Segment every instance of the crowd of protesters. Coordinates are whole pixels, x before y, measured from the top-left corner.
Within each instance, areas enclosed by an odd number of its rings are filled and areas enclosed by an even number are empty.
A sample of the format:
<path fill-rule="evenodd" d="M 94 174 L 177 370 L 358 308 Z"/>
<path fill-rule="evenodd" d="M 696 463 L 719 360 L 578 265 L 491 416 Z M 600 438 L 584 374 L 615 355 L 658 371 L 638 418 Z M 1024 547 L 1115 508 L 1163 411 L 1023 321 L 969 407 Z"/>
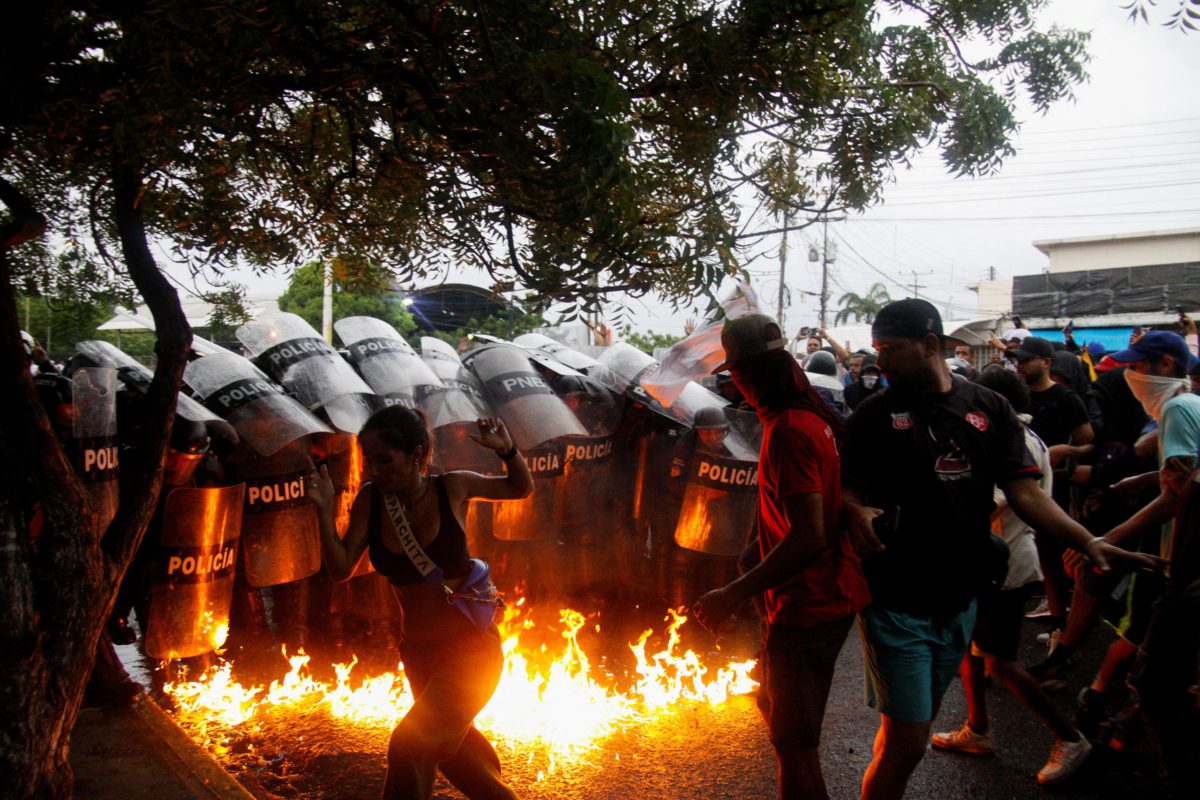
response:
<path fill-rule="evenodd" d="M 767 428 L 760 461 L 760 511 L 753 569 L 695 602 L 698 621 L 715 630 L 737 602 L 762 594 L 766 601 L 760 704 L 779 761 L 780 797 L 826 797 L 816 749 L 837 653 L 856 618 L 864 654 L 868 704 L 881 714 L 871 762 L 862 780 L 862 798 L 899 798 L 928 747 L 977 755 L 996 752 L 986 705 L 986 676 L 995 678 L 1047 726 L 1055 742 L 1037 782 L 1052 786 L 1075 774 L 1101 742 L 1119 748 L 1130 724 L 1141 723 L 1155 747 L 1168 796 L 1191 796 L 1199 782 L 1200 706 L 1197 701 L 1200 600 L 1196 535 L 1200 410 L 1195 328 L 1185 317 L 1177 330 L 1136 330 L 1127 347 L 1110 353 L 1096 343 L 1076 344 L 1069 327 L 1057 343 L 1019 327 L 993 339 L 989 365 L 977 370 L 974 349 L 946 338 L 938 311 L 926 301 L 909 298 L 884 307 L 872 324 L 872 347 L 850 352 L 807 328 L 789 344 L 771 318 L 755 314 L 725 323 L 725 365 Z M 1051 694 L 1078 664 L 1075 649 L 1101 617 L 1111 624 L 1113 643 L 1070 714 Z M 931 726 L 955 674 L 961 676 L 969 716 L 959 729 L 934 733 Z M 1018 660 L 1019 631 L 1026 616 L 1048 622 L 1046 658 L 1025 666 Z M 843 409 L 815 390 L 827 358 L 843 365 Z"/>
<path fill-rule="evenodd" d="M 1069 779 L 1102 742 L 1116 747 L 1140 723 L 1156 748 L 1166 789 L 1175 798 L 1198 784 L 1197 652 L 1200 627 L 1200 495 L 1196 494 L 1200 425 L 1195 326 L 1183 318 L 1179 331 L 1136 331 L 1128 346 L 1111 354 L 1094 342 L 1051 341 L 1017 326 L 982 349 L 948 340 L 935 307 L 915 298 L 888 304 L 873 321 L 871 346 L 851 351 L 820 329 L 805 329 L 790 342 L 771 318 L 755 313 L 728 320 L 721 335 L 726 359 L 708 382 L 717 395 L 685 425 L 643 393 L 594 380 L 607 368 L 573 375 L 531 370 L 518 384 L 540 396 L 553 390 L 578 426 L 574 484 L 563 478 L 568 450 L 541 447 L 530 454 L 534 497 L 493 514 L 455 506 L 455 537 L 486 549 L 500 580 L 527 580 L 530 596 L 550 581 L 600 602 L 693 602 L 696 620 L 713 631 L 754 601 L 763 629 L 759 702 L 778 760 L 781 798 L 827 796 L 817 751 L 837 657 L 855 626 L 863 647 L 868 703 L 881 717 L 862 787 L 863 798 L 900 797 L 928 747 L 977 755 L 996 752 L 984 690 L 990 674 L 1050 729 L 1054 745 L 1037 781 L 1048 786 Z M 337 416 L 304 399 L 322 418 L 304 422 L 275 388 L 263 416 L 230 416 L 244 438 L 291 425 L 297 446 L 258 452 L 208 418 L 180 408 L 166 463 L 166 487 L 207 487 L 300 480 L 313 496 L 284 497 L 277 510 L 255 510 L 263 539 L 309 515 L 327 553 L 341 551 L 340 482 L 309 458 L 336 460 Z M 318 576 L 289 551 L 286 576 L 253 578 L 229 567 L 234 652 L 248 653 L 250 639 L 308 644 L 310 615 L 339 647 L 358 601 L 326 584 L 355 571 L 357 556 Z M 117 665 L 112 645 L 145 638 L 148 564 L 135 561 L 102 643 L 93 693 L 106 702 L 126 702 L 139 690 Z M 25 344 L 44 404 L 71 438 L 72 384 L 30 338 Z M 455 463 L 438 427 L 415 457 L 413 505 L 424 502 L 427 474 L 468 475 L 497 469 Z M 756 481 L 691 483 L 696 464 L 754 466 L 738 430 L 738 413 L 762 424 Z M 939 706 L 955 675 L 960 675 L 968 712 L 960 728 L 934 733 Z M 1025 665 L 1018 658 L 1021 624 L 1027 616 L 1045 622 L 1046 657 Z M 703 531 L 695 547 L 681 541 L 683 512 L 707 502 L 723 530 Z M 136 458 L 136 380 L 127 388 L 118 439 Z M 1069 712 L 1053 695 L 1072 673 L 1095 667 L 1095 676 Z M 1085 636 L 1108 627 L 1116 632 L 1100 664 L 1087 664 L 1078 655 Z M 452 354 L 456 372 L 444 386 L 482 404 L 486 395 Z M 366 510 L 351 513 L 355 556 L 366 548 Z M 440 757 L 423 760 L 413 779 L 425 797 Z M 394 645 L 385 611 L 361 623 Z M 505 462 L 517 456 L 516 437 L 504 434 L 492 446 Z M 411 350 L 373 338 L 358 356 Z M 739 558 L 722 548 L 749 533 L 751 542 Z M 146 538 L 152 547 L 165 525 L 161 508 Z M 482 758 L 500 786 L 494 755 L 481 744 Z M 539 541 L 521 541 L 523 519 L 537 529 Z M 747 515 L 739 493 L 757 492 Z M 415 411 L 416 428 L 435 427 Z M 379 472 L 368 453 L 366 478 Z M 275 379 L 292 395 L 282 372 Z"/>

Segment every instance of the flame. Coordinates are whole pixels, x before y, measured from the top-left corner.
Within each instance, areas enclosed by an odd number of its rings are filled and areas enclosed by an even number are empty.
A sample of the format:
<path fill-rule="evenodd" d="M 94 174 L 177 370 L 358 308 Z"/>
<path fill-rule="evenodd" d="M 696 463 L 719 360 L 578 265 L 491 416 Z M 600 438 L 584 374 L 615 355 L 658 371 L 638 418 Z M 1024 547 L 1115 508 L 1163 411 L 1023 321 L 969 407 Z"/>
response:
<path fill-rule="evenodd" d="M 757 684 L 748 676 L 754 661 L 732 663 L 722 668 L 707 668 L 695 652 L 681 649 L 679 630 L 688 618 L 675 610 L 669 611 L 666 648 L 649 656 L 645 651 L 654 631 L 646 630 L 630 648 L 637 664 L 625 691 L 618 688 L 619 678 L 599 672 L 577 639 L 588 619 L 581 612 L 565 609 L 559 612 L 562 644 L 556 649 L 547 644 L 536 647 L 522 643 L 523 634 L 542 636 L 522 598 L 508 607 L 500 625 L 506 662 L 496 692 L 477 718 L 477 726 L 493 740 L 546 761 L 537 768 L 542 777 L 583 758 L 608 735 L 673 712 L 687 703 L 719 705 L 734 695 L 750 692 Z M 322 709 L 335 719 L 384 730 L 392 728 L 414 702 L 401 670 L 363 678 L 353 674 L 359 660 L 333 665 L 336 677 L 332 684 L 314 679 L 309 669 L 310 657 L 302 652 L 287 657 L 291 670 L 268 687 L 243 686 L 232 678 L 231 665 L 225 662 L 194 681 L 169 682 L 163 689 L 174 702 L 179 723 L 194 737 L 221 752 L 221 726 L 228 729 L 246 725 L 274 711 L 289 710 L 305 714 Z"/>

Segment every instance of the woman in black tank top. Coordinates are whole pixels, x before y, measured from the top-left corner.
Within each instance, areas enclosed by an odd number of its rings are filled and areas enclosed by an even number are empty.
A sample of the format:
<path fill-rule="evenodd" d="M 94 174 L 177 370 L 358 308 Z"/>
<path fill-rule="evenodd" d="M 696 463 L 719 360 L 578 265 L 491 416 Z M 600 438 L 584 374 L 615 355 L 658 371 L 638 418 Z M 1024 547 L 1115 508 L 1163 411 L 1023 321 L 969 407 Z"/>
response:
<path fill-rule="evenodd" d="M 390 580 L 403 612 L 403 632 L 400 653 L 415 702 L 391 734 L 384 800 L 431 797 L 437 769 L 470 799 L 516 797 L 500 778 L 500 763 L 492 747 L 473 726 L 474 717 L 489 700 L 499 680 L 503 658 L 495 625 L 481 631 L 447 600 L 443 584 L 457 591 L 466 577 L 468 558 L 462 521 L 469 499 L 504 500 L 527 497 L 534 487 L 528 468 L 499 417 L 480 418 L 473 441 L 496 452 L 506 466 L 506 476 L 496 477 L 455 470 L 435 478 L 428 474 L 432 439 L 423 413 L 395 405 L 372 415 L 358 435 L 368 478 L 353 502 L 346 538 L 338 540 L 334 520 L 335 492 L 325 467 L 310 472 L 307 492 L 319 510 L 324 565 L 334 580 L 346 580 L 368 547 L 374 568 Z M 389 495 L 398 501 L 422 551 L 443 570 L 443 581 L 429 581 L 409 558 L 383 501 Z"/>

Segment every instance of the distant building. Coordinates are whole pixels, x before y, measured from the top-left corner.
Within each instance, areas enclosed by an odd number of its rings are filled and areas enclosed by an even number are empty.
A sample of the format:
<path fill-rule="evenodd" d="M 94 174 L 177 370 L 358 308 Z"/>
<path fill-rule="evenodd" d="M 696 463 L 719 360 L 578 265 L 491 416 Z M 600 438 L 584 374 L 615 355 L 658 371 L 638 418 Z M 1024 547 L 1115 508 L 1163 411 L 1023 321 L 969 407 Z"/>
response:
<path fill-rule="evenodd" d="M 1200 228 L 1036 241 L 1032 244 L 1049 257 L 1049 265 L 1041 274 L 1017 276 L 1011 282 L 1009 310 L 1033 332 L 1057 340 L 1068 321 L 1074 323 L 1076 342 L 1100 341 L 1108 350 L 1124 347 L 1134 326 L 1167 325 L 1177 320 L 1180 308 L 1193 316 L 1200 310 Z M 1004 281 L 987 281 L 971 287 L 979 293 L 980 314 L 1002 311 Z"/>

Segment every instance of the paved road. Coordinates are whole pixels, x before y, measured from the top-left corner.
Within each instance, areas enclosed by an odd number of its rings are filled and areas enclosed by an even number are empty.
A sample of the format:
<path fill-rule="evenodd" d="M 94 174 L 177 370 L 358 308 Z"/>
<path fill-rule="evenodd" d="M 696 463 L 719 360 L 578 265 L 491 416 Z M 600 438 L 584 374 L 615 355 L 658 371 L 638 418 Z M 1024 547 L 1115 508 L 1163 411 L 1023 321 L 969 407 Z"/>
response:
<path fill-rule="evenodd" d="M 689 798 L 767 799 L 775 794 L 774 760 L 760 720 L 750 698 L 739 698 L 716 710 L 689 707 L 652 725 L 619 733 L 581 763 L 549 769 L 546 755 L 499 747 L 507 778 L 522 797 L 531 800 L 571 798 L 669 800 Z M 259 797 L 326 798 L 336 800 L 379 795 L 387 731 L 366 731 L 316 715 L 237 734 L 222 741 L 222 763 Z M 913 777 L 910 798 L 1003 800 L 1043 796 L 1034 778 L 1053 744 L 1049 732 L 998 686 L 988 693 L 1000 754 L 986 759 L 931 751 Z M 862 659 L 856 633 L 852 633 L 840 659 L 824 730 L 823 757 L 831 798 L 856 798 L 878 718 L 862 703 Z M 1052 792 L 1055 798 L 1147 799 L 1159 794 L 1146 746 L 1121 755 L 1098 749 L 1087 768 L 1078 776 Z M 1098 660 L 1109 634 L 1097 630 L 1081 657 L 1083 665 L 1070 688 L 1054 696 L 1066 708 Z M 960 685 L 954 682 L 935 729 L 954 729 L 966 716 Z M 1041 628 L 1027 624 L 1024 654 L 1027 664 L 1045 651 L 1031 640 Z M 443 785 L 436 796 L 457 799 L 459 794 Z M 616 642 L 630 639 L 622 632 L 613 632 Z"/>

